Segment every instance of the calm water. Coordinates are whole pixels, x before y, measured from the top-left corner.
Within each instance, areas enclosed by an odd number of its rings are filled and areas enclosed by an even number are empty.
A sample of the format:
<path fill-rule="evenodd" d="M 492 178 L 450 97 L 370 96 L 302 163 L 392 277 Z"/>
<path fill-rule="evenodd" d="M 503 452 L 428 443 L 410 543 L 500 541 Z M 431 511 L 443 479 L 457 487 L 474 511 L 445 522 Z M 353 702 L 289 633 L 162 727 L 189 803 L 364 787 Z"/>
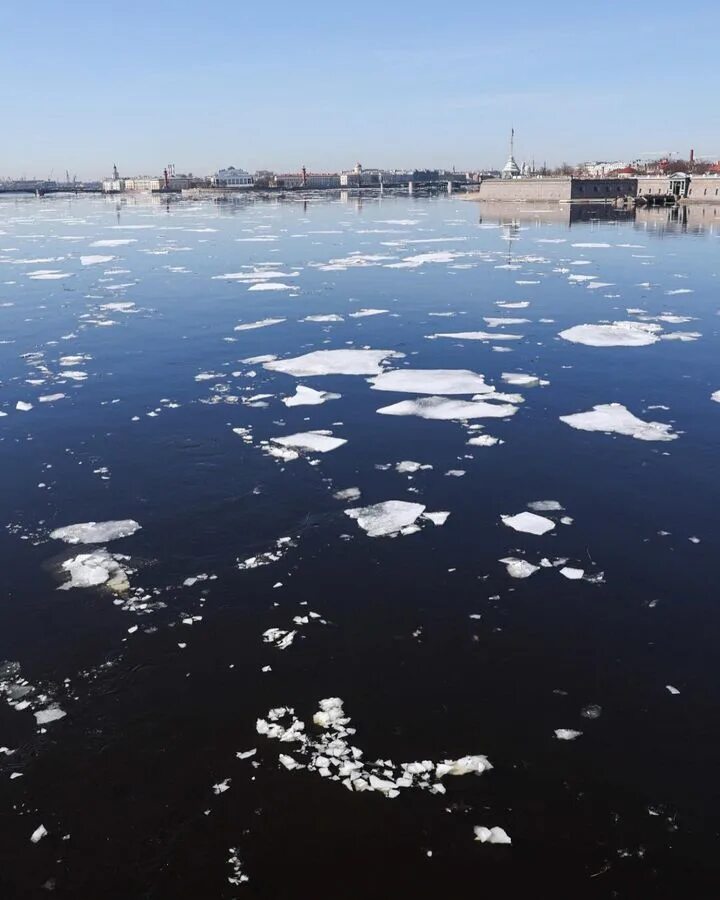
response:
<path fill-rule="evenodd" d="M 690 208 L 685 223 L 663 210 L 605 220 L 551 210 L 527 213 L 452 199 L 332 197 L 232 204 L 0 199 L 0 486 L 4 527 L 0 541 L 0 748 L 1 898 L 273 898 L 467 897 L 489 889 L 506 897 L 717 897 L 719 876 L 716 762 L 720 748 L 717 599 L 720 407 L 710 396 L 719 389 L 720 209 Z M 332 374 L 298 377 L 273 369 L 274 362 L 319 350 L 386 350 L 376 369 L 470 370 L 509 398 L 486 401 L 495 417 L 437 420 L 376 410 L 434 394 L 372 390 L 366 375 Z M 351 789 L 314 767 L 287 769 L 281 753 L 307 767 L 325 730 L 312 721 L 322 699 L 341 697 L 366 776 L 398 780 L 403 762 L 486 756 L 492 770 L 438 778 L 446 794 L 401 784 L 398 796 Z M 372 537 L 344 511 L 394 500 L 451 513 L 442 526 L 420 516 L 410 533 Z M 671 426 L 661 441 L 571 427 L 559 418 L 614 402 L 641 420 Z M 132 535 L 90 544 L 69 544 L 49 534 L 64 525 L 129 519 L 142 526 Z M 557 336 L 573 326 L 618 321 L 646 346 L 590 346 Z M 282 706 L 306 723 L 307 744 L 260 735 L 255 722 Z M 347 442 L 327 452 L 283 453 L 272 439 L 321 430 Z M 120 583 L 64 589 L 84 553 L 120 574 Z M 501 520 L 543 500 L 556 500 L 544 536 L 512 529 Z M 311 405 L 284 405 L 298 385 L 342 396 Z M 474 841 L 475 826 L 504 828 L 510 845 Z M 528 578 L 511 577 L 507 558 L 538 566 Z M 535 375 L 542 383 L 511 384 L 502 373 Z M 481 340 L 429 336 L 485 331 Z M 480 435 L 499 439 L 492 447 L 467 444 Z M 471 405 L 473 392 L 453 395 L 434 393 Z"/>

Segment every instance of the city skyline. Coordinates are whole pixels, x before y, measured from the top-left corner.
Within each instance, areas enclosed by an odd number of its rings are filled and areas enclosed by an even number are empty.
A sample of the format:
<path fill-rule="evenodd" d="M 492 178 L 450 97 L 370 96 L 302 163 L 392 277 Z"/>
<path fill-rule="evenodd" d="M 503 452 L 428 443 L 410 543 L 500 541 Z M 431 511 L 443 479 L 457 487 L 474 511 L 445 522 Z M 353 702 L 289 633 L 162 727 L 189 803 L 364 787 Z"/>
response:
<path fill-rule="evenodd" d="M 179 170 L 204 174 L 230 164 L 247 169 L 339 171 L 356 163 L 386 168 L 455 167 L 460 171 L 503 167 L 510 128 L 516 126 L 516 159 L 555 165 L 589 159 L 634 159 L 645 153 L 720 156 L 720 121 L 710 114 L 698 86 L 713 79 L 713 30 L 702 28 L 703 16 L 714 11 L 709 2 L 699 2 L 682 31 L 683 66 L 678 65 L 678 35 L 670 26 L 677 12 L 667 1 L 643 2 L 620 12 L 580 9 L 562 0 L 540 15 L 536 6 L 522 0 L 509 13 L 502 7 L 481 10 L 462 0 L 448 13 L 424 13 L 402 0 L 389 9 L 372 0 L 357 11 L 318 1 L 302 7 L 282 3 L 269 15 L 254 9 L 241 14 L 225 0 L 213 0 L 200 9 L 183 0 L 154 15 L 134 0 L 117 13 L 80 0 L 69 14 L 48 0 L 41 0 L 31 22 L 18 0 L 8 0 L 0 71 L 5 91 L 6 129 L 0 151 L 0 175 L 63 178 L 66 169 L 84 179 L 107 177 L 114 162 L 126 173 L 155 173 L 173 161 Z"/>

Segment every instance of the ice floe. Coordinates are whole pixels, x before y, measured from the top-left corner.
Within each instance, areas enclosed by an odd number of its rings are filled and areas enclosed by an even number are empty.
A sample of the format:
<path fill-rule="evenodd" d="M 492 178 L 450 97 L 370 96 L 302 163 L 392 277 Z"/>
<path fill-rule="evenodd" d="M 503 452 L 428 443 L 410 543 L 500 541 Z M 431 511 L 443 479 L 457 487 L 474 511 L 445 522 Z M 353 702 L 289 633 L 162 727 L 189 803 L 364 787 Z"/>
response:
<path fill-rule="evenodd" d="M 525 560 L 512 557 L 507 557 L 500 560 L 506 567 L 507 572 L 511 577 L 521 579 L 527 578 L 539 570 L 540 567 L 534 565 Z"/>
<path fill-rule="evenodd" d="M 386 371 L 370 380 L 373 390 L 423 394 L 450 395 L 492 393 L 495 389 L 486 383 L 483 375 L 466 370 L 458 369 L 395 369 Z"/>
<path fill-rule="evenodd" d="M 484 843 L 511 844 L 511 839 L 505 830 L 501 826 L 496 826 L 489 828 L 482 826 L 474 826 L 474 840 Z"/>
<path fill-rule="evenodd" d="M 501 515 L 502 523 L 516 531 L 541 536 L 555 528 L 555 524 L 552 520 L 534 513 L 527 512 L 523 512 L 516 515 Z"/>
<path fill-rule="evenodd" d="M 66 526 L 56 529 L 50 533 L 50 537 L 70 544 L 91 543 L 101 543 L 130 536 L 142 528 L 136 520 L 128 519 L 126 520 L 114 520 L 102 522 L 92 522 L 82 523 Z"/>
<path fill-rule="evenodd" d="M 516 334 L 511 334 L 503 332 L 492 333 L 480 331 L 467 331 L 469 332 L 445 333 L 438 333 L 427 336 L 428 339 L 447 338 L 451 338 L 459 340 L 484 341 L 498 341 L 521 340 L 524 336 Z"/>
<path fill-rule="evenodd" d="M 560 337 L 567 341 L 595 347 L 613 347 L 617 346 L 630 347 L 648 346 L 660 340 L 659 334 L 662 330 L 661 326 L 655 324 L 630 321 L 619 321 L 614 323 L 593 325 L 587 324 L 574 326 L 559 333 Z"/>
<path fill-rule="evenodd" d="M 386 360 L 404 357 L 405 353 L 389 350 L 355 349 L 338 349 L 336 350 L 318 350 L 294 358 L 270 361 L 263 364 L 266 369 L 300 377 L 310 377 L 328 375 L 379 375 L 383 371 L 382 365 Z"/>
<path fill-rule="evenodd" d="M 128 577 L 129 570 L 125 564 L 130 558 L 119 554 L 110 554 L 104 547 L 89 553 L 79 555 L 62 563 L 61 569 L 70 576 L 68 581 L 60 586 L 59 590 L 68 590 L 74 588 L 86 588 L 104 585 L 113 591 L 120 593 L 127 591 L 130 587 Z"/>
<path fill-rule="evenodd" d="M 292 396 L 283 398 L 282 401 L 285 406 L 289 407 L 309 405 L 319 405 L 331 400 L 340 399 L 341 395 L 337 393 L 319 391 L 299 384 L 296 389 L 296 393 Z"/>
<path fill-rule="evenodd" d="M 325 453 L 336 449 L 347 443 L 347 439 L 337 438 L 327 431 L 310 431 L 278 437 L 269 438 L 273 446 L 266 447 L 268 453 L 278 456 L 283 459 L 290 460 L 298 458 L 301 452 Z M 279 453 L 277 447 L 281 448 Z"/>
<path fill-rule="evenodd" d="M 287 320 L 284 318 L 267 318 L 254 322 L 241 324 L 234 327 L 234 331 L 238 332 L 258 329 L 283 323 Z"/>
<path fill-rule="evenodd" d="M 436 396 L 417 399 L 401 401 L 395 404 L 377 409 L 378 413 L 383 415 L 402 416 L 411 415 L 430 420 L 463 420 L 481 418 L 503 418 L 513 415 L 517 412 L 518 407 L 507 403 L 492 403 L 485 400 L 471 401 L 457 400 Z"/>
<path fill-rule="evenodd" d="M 581 731 L 570 729 L 561 728 L 559 729 L 555 729 L 554 734 L 557 739 L 567 741 L 574 740 L 578 737 L 582 735 Z"/>
<path fill-rule="evenodd" d="M 567 415 L 559 417 L 561 421 L 575 429 L 587 431 L 595 431 L 625 435 L 639 440 L 650 441 L 668 441 L 675 440 L 679 435 L 672 432 L 672 425 L 652 421 L 647 423 L 633 415 L 624 405 L 617 403 L 595 405 L 590 411 Z"/>
<path fill-rule="evenodd" d="M 369 537 L 386 536 L 411 533 L 418 530 L 415 524 L 427 508 L 422 504 L 398 500 L 391 500 L 382 502 L 365 507 L 348 509 L 344 511 L 347 516 L 357 521 L 359 527 L 365 531 Z"/>

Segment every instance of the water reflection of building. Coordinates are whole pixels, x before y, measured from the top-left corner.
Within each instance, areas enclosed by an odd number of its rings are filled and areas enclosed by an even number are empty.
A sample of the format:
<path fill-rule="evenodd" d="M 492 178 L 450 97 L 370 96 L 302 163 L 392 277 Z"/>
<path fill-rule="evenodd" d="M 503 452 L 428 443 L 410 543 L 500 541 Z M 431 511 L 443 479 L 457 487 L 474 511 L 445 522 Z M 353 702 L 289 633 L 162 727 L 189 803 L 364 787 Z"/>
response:
<path fill-rule="evenodd" d="M 539 227 L 548 224 L 564 225 L 570 227 L 574 224 L 596 221 L 633 221 L 635 217 L 635 207 L 616 207 L 606 203 L 588 204 L 551 204 L 544 208 L 521 202 L 512 202 L 492 201 L 487 203 L 480 202 L 480 222 L 503 225 L 524 224 L 533 224 Z"/>
<path fill-rule="evenodd" d="M 679 233 L 720 235 L 720 204 L 710 203 L 705 204 L 696 203 L 666 207 L 646 206 L 637 208 L 636 212 L 635 223 L 636 228 L 652 232 L 659 235 Z"/>

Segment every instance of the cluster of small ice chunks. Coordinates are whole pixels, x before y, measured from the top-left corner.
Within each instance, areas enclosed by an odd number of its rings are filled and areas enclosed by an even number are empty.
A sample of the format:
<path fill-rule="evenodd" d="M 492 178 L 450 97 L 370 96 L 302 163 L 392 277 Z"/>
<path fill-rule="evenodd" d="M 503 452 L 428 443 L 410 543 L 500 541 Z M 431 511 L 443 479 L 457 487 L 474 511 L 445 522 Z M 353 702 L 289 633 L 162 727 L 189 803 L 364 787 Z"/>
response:
<path fill-rule="evenodd" d="M 348 790 L 356 792 L 375 791 L 389 798 L 396 798 L 402 790 L 415 788 L 442 795 L 447 791 L 441 780 L 446 776 L 479 775 L 493 768 L 485 755 L 475 755 L 440 761 L 423 760 L 397 764 L 389 760 L 366 761 L 362 750 L 349 742 L 356 730 L 351 725 L 351 718 L 345 714 L 342 698 L 332 697 L 321 700 L 312 721 L 319 731 L 312 735 L 307 733 L 305 723 L 296 717 L 294 709 L 289 707 L 274 708 L 256 722 L 257 733 L 286 745 L 295 753 L 279 753 L 279 762 L 288 770 L 308 770 L 328 779 L 342 783 Z"/>

